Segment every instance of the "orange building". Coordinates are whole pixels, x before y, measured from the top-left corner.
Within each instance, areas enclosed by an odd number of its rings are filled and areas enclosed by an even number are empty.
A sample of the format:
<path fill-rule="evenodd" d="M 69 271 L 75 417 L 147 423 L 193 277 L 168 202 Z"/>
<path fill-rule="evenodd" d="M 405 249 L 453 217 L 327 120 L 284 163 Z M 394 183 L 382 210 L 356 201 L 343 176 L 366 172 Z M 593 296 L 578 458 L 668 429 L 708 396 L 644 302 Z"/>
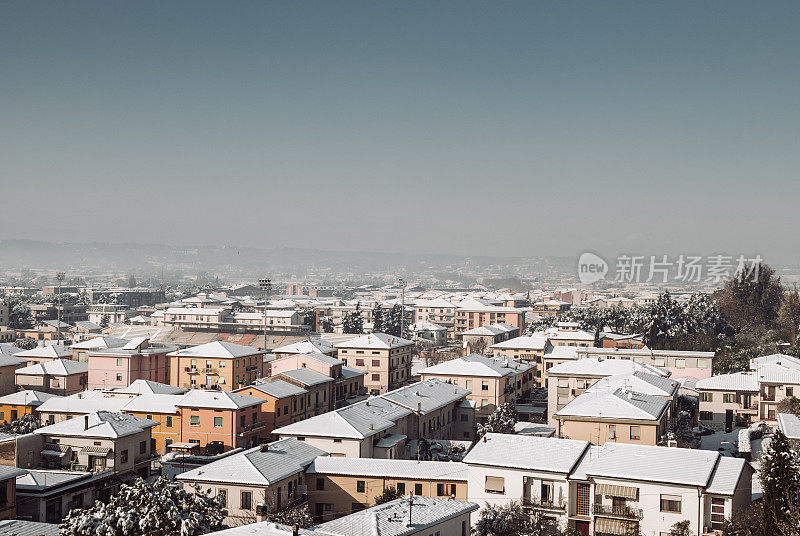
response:
<path fill-rule="evenodd" d="M 181 442 L 186 443 L 196 442 L 202 445 L 215 444 L 222 445 L 223 450 L 252 447 L 259 444 L 260 435 L 266 426 L 261 413 L 262 399 L 237 393 L 191 390 L 176 405 L 181 416 Z"/>
<path fill-rule="evenodd" d="M 52 394 L 29 390 L 24 390 L 0 397 L 0 422 L 5 423 L 9 423 L 17 419 L 26 414 L 32 414 L 37 407 L 50 398 L 55 397 Z"/>
<path fill-rule="evenodd" d="M 131 399 L 131 401 L 123 407 L 122 412 L 155 421 L 159 424 L 151 429 L 152 450 L 160 454 L 166 453 L 170 444 L 182 442 L 182 423 L 181 414 L 177 405 L 186 395 L 158 394 L 142 394 Z"/>
<path fill-rule="evenodd" d="M 282 379 L 275 379 L 239 389 L 235 393 L 254 397 L 262 399 L 261 410 L 262 418 L 266 425 L 261 434 L 262 439 L 268 439 L 274 429 L 302 420 L 307 418 L 306 404 L 307 390 Z"/>
<path fill-rule="evenodd" d="M 263 359 L 267 351 L 255 349 L 251 347 L 222 341 L 216 341 L 210 343 L 172 352 L 166 355 L 170 360 L 169 365 L 170 385 L 191 389 L 211 389 L 225 391 L 231 391 L 251 383 L 255 380 L 269 375 L 269 364 Z"/>

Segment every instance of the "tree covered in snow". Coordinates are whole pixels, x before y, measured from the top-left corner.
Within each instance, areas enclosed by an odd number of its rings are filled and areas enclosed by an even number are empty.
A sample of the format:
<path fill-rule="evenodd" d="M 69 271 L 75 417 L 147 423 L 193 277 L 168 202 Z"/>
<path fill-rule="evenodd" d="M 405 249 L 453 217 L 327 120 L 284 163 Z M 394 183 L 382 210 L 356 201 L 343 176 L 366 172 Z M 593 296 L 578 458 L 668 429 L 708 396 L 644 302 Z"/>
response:
<path fill-rule="evenodd" d="M 690 528 L 690 521 L 685 520 L 674 523 L 671 527 L 668 536 L 695 536 L 693 532 Z"/>
<path fill-rule="evenodd" d="M 383 504 L 399 498 L 403 497 L 403 493 L 398 490 L 396 486 L 389 486 L 384 488 L 381 495 L 376 496 L 374 501 L 375 505 Z"/>
<path fill-rule="evenodd" d="M 385 332 L 385 325 L 384 312 L 382 307 L 380 303 L 376 303 L 375 307 L 373 309 L 373 332 Z"/>
<path fill-rule="evenodd" d="M 26 329 L 31 327 L 33 323 L 33 320 L 30 308 L 24 299 L 19 296 L 9 296 L 4 299 L 5 304 L 9 309 L 9 313 L 8 324 L 11 329 Z"/>
<path fill-rule="evenodd" d="M 479 517 L 472 529 L 472 534 L 476 536 L 555 536 L 561 534 L 556 520 L 544 516 L 539 510 L 526 511 L 519 502 L 511 502 L 502 506 L 487 504 L 479 513 Z"/>
<path fill-rule="evenodd" d="M 394 336 L 402 336 L 401 329 L 402 331 L 402 321 L 403 309 L 401 304 L 395 304 L 387 316 L 389 317 L 385 320 L 384 327 L 384 332 Z"/>
<path fill-rule="evenodd" d="M 303 505 L 286 509 L 277 509 L 266 515 L 266 520 L 275 523 L 291 526 L 298 525 L 299 528 L 308 528 L 314 525 L 314 520 L 307 503 Z"/>
<path fill-rule="evenodd" d="M 223 528 L 222 521 L 227 513 L 220 497 L 213 497 L 197 489 L 194 493 L 186 491 L 181 484 L 172 482 L 160 476 L 152 485 L 138 479 L 131 485 L 122 484 L 119 492 L 107 503 L 96 502 L 91 508 L 71 510 L 61 523 L 59 530 L 60 536 L 195 536 L 217 531 Z"/>
<path fill-rule="evenodd" d="M 109 315 L 107 314 L 103 314 L 100 321 L 99 325 L 102 329 L 108 327 L 109 323 Z"/>
<path fill-rule="evenodd" d="M 363 333 L 363 318 L 361 314 L 360 302 L 356 304 L 354 311 L 345 313 L 342 324 L 343 332 L 349 334 L 359 334 Z"/>
<path fill-rule="evenodd" d="M 763 492 L 762 498 L 763 508 L 763 521 L 766 526 L 778 527 L 789 526 L 797 527 L 800 522 L 798 516 L 798 505 L 800 501 L 800 460 L 797 453 L 791 446 L 786 436 L 779 428 L 772 436 L 766 449 L 762 452 L 759 476 Z"/>
<path fill-rule="evenodd" d="M 505 403 L 495 409 L 484 424 L 478 423 L 478 432 L 479 436 L 483 436 L 488 433 L 498 433 L 513 434 L 515 430 L 515 425 L 518 421 L 518 415 L 512 404 Z"/>
<path fill-rule="evenodd" d="M 25 349 L 23 350 L 28 350 L 36 348 L 37 344 L 38 344 L 36 340 L 32 338 L 20 338 L 15 340 L 14 345 L 18 348 Z"/>
<path fill-rule="evenodd" d="M 320 322 L 323 333 L 332 333 L 334 329 L 334 325 L 332 319 L 328 316 L 324 316 Z"/>
<path fill-rule="evenodd" d="M 43 424 L 39 418 L 32 414 L 25 414 L 19 418 L 8 423 L 0 426 L 0 432 L 11 434 L 27 434 L 42 427 Z"/>

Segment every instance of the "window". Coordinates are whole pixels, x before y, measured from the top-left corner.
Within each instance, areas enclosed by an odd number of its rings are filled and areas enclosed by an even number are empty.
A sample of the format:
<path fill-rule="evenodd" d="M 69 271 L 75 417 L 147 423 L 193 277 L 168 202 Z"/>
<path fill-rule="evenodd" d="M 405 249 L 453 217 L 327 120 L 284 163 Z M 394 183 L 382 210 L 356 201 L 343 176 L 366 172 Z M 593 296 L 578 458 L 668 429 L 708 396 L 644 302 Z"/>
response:
<path fill-rule="evenodd" d="M 399 494 L 404 495 L 405 493 L 405 483 L 400 482 L 402 483 L 396 483 L 396 488 Z"/>
<path fill-rule="evenodd" d="M 422 495 L 423 491 L 423 487 L 421 483 L 416 483 L 414 487 L 414 494 L 420 496 Z"/>
<path fill-rule="evenodd" d="M 121 451 L 121 463 L 123 463 L 123 464 L 128 462 L 128 450 L 126 449 Z"/>
<path fill-rule="evenodd" d="M 240 425 L 241 427 L 245 427 L 246 425 L 246 417 L 245 415 L 241 415 L 240 418 Z"/>
<path fill-rule="evenodd" d="M 686 359 L 676 359 L 675 362 L 675 367 L 678 368 L 686 368 Z"/>
<path fill-rule="evenodd" d="M 122 381 L 122 374 L 118 374 L 120 373 L 116 374 L 116 381 Z"/>
<path fill-rule="evenodd" d="M 214 427 L 217 428 L 221 428 L 223 425 L 223 418 L 221 417 L 214 417 Z"/>
<path fill-rule="evenodd" d="M 380 360 L 373 359 L 372 362 L 372 366 L 375 367 L 379 367 L 380 365 Z"/>
<path fill-rule="evenodd" d="M 488 381 L 482 381 L 481 390 L 484 391 L 488 391 L 489 389 Z"/>
<path fill-rule="evenodd" d="M 122 366 L 122 358 L 117 358 L 116 361 L 116 366 Z"/>
<path fill-rule="evenodd" d="M 320 491 L 324 491 L 324 478 L 318 478 L 320 477 L 316 478 L 316 490 Z"/>
<path fill-rule="evenodd" d="M 199 426 L 200 424 L 200 419 L 199 415 L 194 415 L 190 416 L 190 425 L 193 426 Z"/>
<path fill-rule="evenodd" d="M 356 491 L 359 493 L 364 493 L 365 491 L 365 481 L 363 480 L 357 480 L 356 485 Z"/>
<path fill-rule="evenodd" d="M 660 500 L 660 508 L 662 512 L 681 513 L 681 495 L 661 495 Z"/>
<path fill-rule="evenodd" d="M 704 368 L 709 368 L 709 364 L 708 360 L 704 359 L 698 359 L 697 362 L 697 368 L 701 368 L 706 369 Z"/>
<path fill-rule="evenodd" d="M 640 426 L 630 426 L 630 439 L 633 440 L 639 440 L 641 439 L 641 435 Z"/>
<path fill-rule="evenodd" d="M 713 420 L 713 412 L 707 411 L 700 411 L 699 414 L 699 419 L 702 420 Z"/>
<path fill-rule="evenodd" d="M 364 366 L 364 359 L 356 359 L 356 366 Z"/>
<path fill-rule="evenodd" d="M 471 390 L 472 386 L 472 380 L 465 380 L 466 388 L 466 389 Z"/>
<path fill-rule="evenodd" d="M 167 416 L 166 419 L 166 426 L 168 427 L 172 427 L 173 425 L 173 420 L 172 416 Z"/>
<path fill-rule="evenodd" d="M 699 397 L 700 401 L 703 402 L 712 402 L 713 400 L 713 393 L 707 392 L 700 392 Z"/>
<path fill-rule="evenodd" d="M 147 442 L 145 441 L 141 441 L 139 444 L 139 453 L 142 454 L 146 453 L 147 447 Z"/>
<path fill-rule="evenodd" d="M 608 429 L 608 439 L 612 440 L 616 439 L 616 429 L 614 424 L 609 424 Z"/>
<path fill-rule="evenodd" d="M 654 365 L 659 367 L 663 367 L 667 364 L 665 358 L 661 357 L 657 357 L 655 358 L 654 359 Z"/>
<path fill-rule="evenodd" d="M 486 476 L 485 479 L 485 490 L 487 493 L 500 494 L 504 494 L 504 477 Z"/>
<path fill-rule="evenodd" d="M 724 394 L 723 395 L 723 402 L 726 403 L 735 403 L 736 401 L 736 394 L 726 393 Z"/>
<path fill-rule="evenodd" d="M 380 381 L 380 375 L 378 374 L 373 374 L 371 375 L 372 381 Z"/>
<path fill-rule="evenodd" d="M 218 498 L 220 499 L 222 508 L 227 508 L 227 490 L 225 489 L 219 489 L 217 493 Z"/>
<path fill-rule="evenodd" d="M 711 502 L 711 519 L 712 525 L 720 524 L 724 523 L 725 519 L 725 502 L 723 498 L 712 497 Z"/>
<path fill-rule="evenodd" d="M 787 397 L 792 397 L 793 395 L 793 388 L 791 387 L 787 387 L 786 386 L 785 391 Z"/>
<path fill-rule="evenodd" d="M 241 491 L 240 504 L 241 509 L 246 510 L 252 509 L 252 492 L 248 491 Z"/>

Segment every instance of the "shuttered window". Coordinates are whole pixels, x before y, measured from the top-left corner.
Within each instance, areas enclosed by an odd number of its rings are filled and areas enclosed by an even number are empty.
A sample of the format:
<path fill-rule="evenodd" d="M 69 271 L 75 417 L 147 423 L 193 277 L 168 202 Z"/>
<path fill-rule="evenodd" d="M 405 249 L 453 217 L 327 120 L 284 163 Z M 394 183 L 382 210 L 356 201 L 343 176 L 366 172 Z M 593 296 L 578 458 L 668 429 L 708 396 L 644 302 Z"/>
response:
<path fill-rule="evenodd" d="M 505 481 L 504 477 L 486 476 L 485 487 L 485 491 L 489 493 L 504 493 Z"/>

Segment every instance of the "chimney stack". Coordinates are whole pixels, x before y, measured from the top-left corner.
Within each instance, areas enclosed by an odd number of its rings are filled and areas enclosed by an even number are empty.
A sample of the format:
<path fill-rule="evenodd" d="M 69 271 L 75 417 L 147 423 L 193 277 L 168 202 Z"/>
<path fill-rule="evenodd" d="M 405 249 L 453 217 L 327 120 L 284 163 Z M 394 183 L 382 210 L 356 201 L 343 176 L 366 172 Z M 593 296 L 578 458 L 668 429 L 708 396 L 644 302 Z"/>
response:
<path fill-rule="evenodd" d="M 88 430 L 89 426 L 89 415 L 85 415 L 84 418 L 84 430 Z"/>

